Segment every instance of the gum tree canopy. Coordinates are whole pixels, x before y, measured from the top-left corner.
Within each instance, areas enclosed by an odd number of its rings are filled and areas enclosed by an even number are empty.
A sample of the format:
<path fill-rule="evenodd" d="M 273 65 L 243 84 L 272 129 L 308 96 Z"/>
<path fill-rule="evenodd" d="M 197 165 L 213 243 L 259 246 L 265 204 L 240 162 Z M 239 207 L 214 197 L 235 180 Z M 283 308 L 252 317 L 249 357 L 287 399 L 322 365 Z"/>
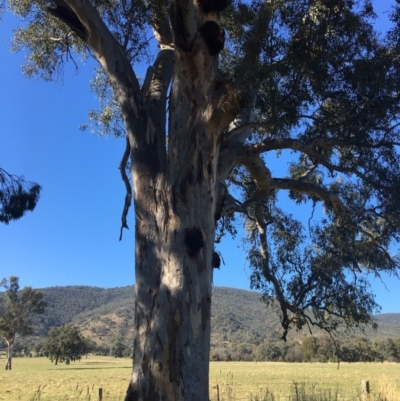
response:
<path fill-rule="evenodd" d="M 373 30 L 374 12 L 370 1 L 352 0 L 113 0 L 9 0 L 5 6 L 26 19 L 23 27 L 15 31 L 14 48 L 27 51 L 26 74 L 52 79 L 58 74 L 67 58 L 94 57 L 99 65 L 92 87 L 100 97 L 101 112 L 90 112 L 90 119 L 102 130 L 126 137 L 126 150 L 120 167 L 128 192 L 122 219 L 124 228 L 132 195 L 135 214 L 135 259 L 136 279 L 134 369 L 125 400 L 208 401 L 208 377 L 212 272 L 220 263 L 215 245 L 227 231 L 233 233 L 241 223 L 247 232 L 252 288 L 262 290 L 266 300 L 275 299 L 285 336 L 289 328 L 315 324 L 329 331 L 335 329 L 341 320 L 350 326 L 368 323 L 377 306 L 369 290 L 366 275 L 398 271 L 397 245 L 400 223 L 400 167 L 399 158 L 400 64 L 396 9 L 391 10 L 393 29 L 384 37 Z M 287 194 L 294 206 L 302 204 L 300 220 L 282 207 L 281 201 Z M 137 63 L 153 59 L 142 82 L 135 73 Z M 130 156 L 133 193 L 124 170 Z"/>

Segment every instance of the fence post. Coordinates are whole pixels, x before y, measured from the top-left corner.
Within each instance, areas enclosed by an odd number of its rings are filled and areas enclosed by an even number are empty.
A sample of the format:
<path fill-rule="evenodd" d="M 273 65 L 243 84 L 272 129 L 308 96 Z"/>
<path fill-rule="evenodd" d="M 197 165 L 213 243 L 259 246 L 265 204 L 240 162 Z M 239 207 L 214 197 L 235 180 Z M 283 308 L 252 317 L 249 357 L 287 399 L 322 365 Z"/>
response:
<path fill-rule="evenodd" d="M 216 390 L 217 401 L 220 401 L 219 390 L 219 385 L 218 384 L 215 386 Z"/>
<path fill-rule="evenodd" d="M 364 380 L 361 382 L 362 388 L 362 393 L 363 401 L 365 401 L 369 399 L 370 389 L 369 382 L 368 380 Z"/>
<path fill-rule="evenodd" d="M 102 394 L 103 396 L 102 388 L 99 388 L 98 393 L 98 401 L 102 401 L 102 397 L 103 399 Z"/>

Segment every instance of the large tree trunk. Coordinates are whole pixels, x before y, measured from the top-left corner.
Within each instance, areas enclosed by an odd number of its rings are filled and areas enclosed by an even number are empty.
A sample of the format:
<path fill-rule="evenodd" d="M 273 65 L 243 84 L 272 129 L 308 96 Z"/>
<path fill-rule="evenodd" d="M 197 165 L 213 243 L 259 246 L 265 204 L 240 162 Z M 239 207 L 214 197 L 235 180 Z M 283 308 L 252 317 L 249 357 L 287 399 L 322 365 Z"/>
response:
<path fill-rule="evenodd" d="M 131 152 L 135 215 L 135 285 L 134 368 L 125 401 L 208 401 L 208 387 L 212 269 L 216 210 L 221 201 L 217 196 L 217 164 L 221 132 L 238 112 L 236 99 L 227 99 L 226 86 L 216 85 L 217 63 L 217 52 L 222 49 L 224 35 L 217 21 L 219 7 L 211 13 L 202 12 L 192 0 L 173 0 L 168 8 L 160 3 L 153 7 L 161 22 L 170 14 L 175 46 L 171 46 L 172 36 L 168 23 L 154 24 L 161 49 L 141 88 L 128 59 L 122 49 L 90 3 L 77 0 L 64 0 L 70 12 L 74 12 L 82 25 L 76 33 L 85 40 L 110 78 L 125 121 L 128 141 Z M 169 129 L 166 135 L 167 108 Z M 171 85 L 171 94 L 168 102 L 168 90 Z"/>
<path fill-rule="evenodd" d="M 7 353 L 7 358 L 5 368 L 5 370 L 11 370 L 12 368 L 12 358 L 14 342 L 15 339 L 13 338 L 9 340 L 6 340 L 8 346 Z"/>
<path fill-rule="evenodd" d="M 208 393 L 212 268 L 212 256 L 214 248 L 215 212 L 217 201 L 215 196 L 219 125 L 213 121 L 212 108 L 210 102 L 215 90 L 216 61 L 214 57 L 200 53 L 190 55 L 177 49 L 175 53 L 174 76 L 170 104 L 168 148 L 166 168 L 160 171 L 143 159 L 138 149 L 132 153 L 136 224 L 136 286 L 134 356 L 133 373 L 125 401 L 185 400 L 196 401 L 208 401 Z"/>

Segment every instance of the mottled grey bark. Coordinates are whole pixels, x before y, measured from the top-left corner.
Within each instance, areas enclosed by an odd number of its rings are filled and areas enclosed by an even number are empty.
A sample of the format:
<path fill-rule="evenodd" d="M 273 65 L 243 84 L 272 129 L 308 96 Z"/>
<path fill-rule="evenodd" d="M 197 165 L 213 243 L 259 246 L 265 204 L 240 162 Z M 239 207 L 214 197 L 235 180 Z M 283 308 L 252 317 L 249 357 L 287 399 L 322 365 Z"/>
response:
<path fill-rule="evenodd" d="M 136 223 L 136 298 L 135 313 L 134 370 L 126 400 L 208 400 L 208 376 L 210 329 L 212 266 L 212 255 L 214 248 L 214 216 L 217 200 L 215 196 L 219 126 L 214 122 L 209 100 L 213 95 L 216 70 L 216 58 L 201 52 L 190 55 L 176 48 L 173 83 L 171 93 L 167 169 L 155 173 L 147 168 L 140 168 L 135 164 L 133 174 L 134 178 Z"/>

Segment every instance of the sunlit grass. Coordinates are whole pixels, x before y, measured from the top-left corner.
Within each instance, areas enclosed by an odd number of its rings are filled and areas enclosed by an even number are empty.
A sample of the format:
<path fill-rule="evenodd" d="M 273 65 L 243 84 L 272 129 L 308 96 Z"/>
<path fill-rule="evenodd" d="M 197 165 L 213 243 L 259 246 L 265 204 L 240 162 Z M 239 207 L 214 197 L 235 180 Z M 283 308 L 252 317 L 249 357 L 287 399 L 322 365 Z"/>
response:
<path fill-rule="evenodd" d="M 211 364 L 210 373 L 211 399 L 216 401 L 217 384 L 221 401 L 232 400 L 249 400 L 251 396 L 261 398 L 266 392 L 273 393 L 275 400 L 288 400 L 292 393 L 293 383 L 306 383 L 305 389 L 309 394 L 313 387 L 321 393 L 330 392 L 332 397 L 327 400 L 334 400 L 333 395 L 338 393 L 338 400 L 360 400 L 361 380 L 369 380 L 371 394 L 376 396 L 385 392 L 391 392 L 391 398 L 387 398 L 387 401 L 400 401 L 400 364 L 392 363 L 341 363 L 338 370 L 338 365 L 333 363 L 297 363 L 263 362 L 216 362 Z"/>
<path fill-rule="evenodd" d="M 123 358 L 99 357 L 90 357 L 68 365 L 62 364 L 54 365 L 46 358 L 13 358 L 13 371 L 0 370 L 0 401 L 32 401 L 85 400 L 97 400 L 99 387 L 103 389 L 103 401 L 116 401 L 123 400 L 127 389 L 132 365 L 131 360 Z M 0 363 L 5 360 L 0 359 Z"/>
<path fill-rule="evenodd" d="M 219 394 L 219 401 L 241 400 L 254 401 L 311 401 L 360 400 L 361 380 L 369 380 L 372 394 L 371 401 L 400 401 L 400 364 L 392 363 L 341 363 L 338 370 L 336 364 L 304 363 L 295 364 L 274 362 L 213 362 L 210 368 L 210 396 L 212 401 L 217 401 L 217 385 Z M 69 365 L 61 364 L 56 366 L 45 358 L 14 358 L 12 371 L 2 370 L 5 359 L 0 359 L 0 401 L 40 401 L 85 400 L 97 401 L 99 388 L 103 388 L 103 401 L 123 401 L 128 384 L 132 365 L 131 360 L 123 358 L 101 357 L 92 356 Z M 293 398 L 295 384 L 300 398 Z"/>

